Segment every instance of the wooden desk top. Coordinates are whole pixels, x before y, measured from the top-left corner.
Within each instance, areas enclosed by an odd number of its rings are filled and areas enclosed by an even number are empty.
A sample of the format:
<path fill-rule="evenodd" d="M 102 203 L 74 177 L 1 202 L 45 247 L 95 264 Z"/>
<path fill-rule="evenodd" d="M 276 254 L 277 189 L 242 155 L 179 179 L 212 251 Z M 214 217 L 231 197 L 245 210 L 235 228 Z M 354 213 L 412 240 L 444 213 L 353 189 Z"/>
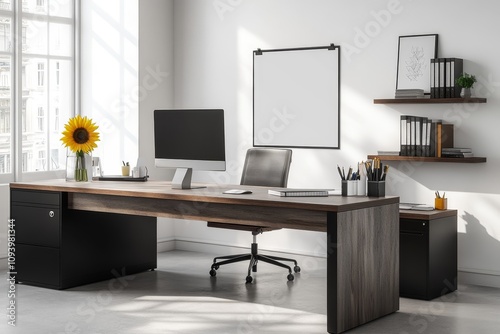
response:
<path fill-rule="evenodd" d="M 15 182 L 10 184 L 10 188 L 17 189 L 52 191 L 75 193 L 107 195 L 126 197 L 131 197 L 178 200 L 192 202 L 232 204 L 289 208 L 323 211 L 341 212 L 376 206 L 399 203 L 399 197 L 391 196 L 377 198 L 371 197 L 344 197 L 336 195 L 325 197 L 280 197 L 267 194 L 269 188 L 265 187 L 234 185 L 225 185 L 209 184 L 206 188 L 186 190 L 172 189 L 170 182 L 160 181 L 135 182 L 117 181 L 70 182 L 60 179 L 40 181 L 28 182 Z M 227 189 L 246 189 L 251 190 L 253 194 L 241 195 L 222 194 Z"/>
<path fill-rule="evenodd" d="M 432 220 L 446 217 L 457 216 L 457 210 L 436 210 L 428 211 L 408 210 L 400 210 L 400 218 L 410 219 L 427 220 Z"/>

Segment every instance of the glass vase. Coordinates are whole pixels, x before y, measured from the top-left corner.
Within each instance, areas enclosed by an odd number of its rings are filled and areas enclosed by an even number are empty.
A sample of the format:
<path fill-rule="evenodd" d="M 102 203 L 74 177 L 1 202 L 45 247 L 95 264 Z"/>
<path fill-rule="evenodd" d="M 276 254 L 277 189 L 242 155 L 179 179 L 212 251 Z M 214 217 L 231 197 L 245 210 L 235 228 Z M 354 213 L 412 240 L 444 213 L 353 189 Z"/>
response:
<path fill-rule="evenodd" d="M 91 153 L 85 153 L 81 151 L 75 152 L 69 151 L 67 152 L 66 167 L 66 181 L 85 182 L 90 182 L 92 179 L 92 157 Z"/>

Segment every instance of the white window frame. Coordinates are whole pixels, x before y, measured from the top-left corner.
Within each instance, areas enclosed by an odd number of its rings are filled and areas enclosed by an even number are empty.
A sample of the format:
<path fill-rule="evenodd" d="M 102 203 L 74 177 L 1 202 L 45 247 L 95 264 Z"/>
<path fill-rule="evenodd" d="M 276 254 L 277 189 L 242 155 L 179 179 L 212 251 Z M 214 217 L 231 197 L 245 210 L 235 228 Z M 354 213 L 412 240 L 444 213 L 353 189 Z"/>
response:
<path fill-rule="evenodd" d="M 23 127 L 27 126 L 23 113 L 23 101 L 22 94 L 16 94 L 13 92 L 22 92 L 22 66 L 17 66 L 22 63 L 23 55 L 26 55 L 26 30 L 23 35 L 23 30 L 21 14 L 15 12 L 22 11 L 22 0 L 12 0 L 12 11 L 0 8 L 0 15 L 11 18 L 12 31 L 11 37 L 14 42 L 11 45 L 17 49 L 7 52 L 0 52 L 0 55 L 11 57 L 11 129 L 11 142 L 12 142 L 10 154 L 11 168 L 11 172 L 7 174 L 0 174 L 0 183 L 7 183 L 15 181 L 26 181 L 64 177 L 64 171 L 60 170 L 27 172 L 23 170 L 23 164 L 27 163 L 34 154 L 32 149 L 23 152 L 22 145 L 22 139 Z M 80 0 L 74 0 L 74 18 L 73 25 L 74 29 L 73 44 L 73 86 L 71 90 L 73 107 L 73 114 L 80 114 L 80 94 L 78 81 L 80 77 L 79 73 L 80 67 Z M 48 65 L 50 61 L 59 59 L 66 60 L 66 57 L 50 56 L 45 57 L 47 65 L 45 67 L 44 84 L 48 84 Z M 45 161 L 45 166 L 53 165 L 49 163 L 52 155 L 48 140 L 44 145 L 47 145 Z M 23 18 L 40 18 L 40 15 L 35 13 L 23 13 Z M 66 19 L 51 16 L 47 19 L 51 22 L 69 21 Z M 51 127 L 47 125 L 52 121 L 46 117 L 44 125 L 44 131 L 51 131 Z M 49 104 L 45 110 L 45 115 L 51 109 Z M 19 39 L 22 43 L 14 43 Z M 51 43 L 48 39 L 46 43 Z"/>

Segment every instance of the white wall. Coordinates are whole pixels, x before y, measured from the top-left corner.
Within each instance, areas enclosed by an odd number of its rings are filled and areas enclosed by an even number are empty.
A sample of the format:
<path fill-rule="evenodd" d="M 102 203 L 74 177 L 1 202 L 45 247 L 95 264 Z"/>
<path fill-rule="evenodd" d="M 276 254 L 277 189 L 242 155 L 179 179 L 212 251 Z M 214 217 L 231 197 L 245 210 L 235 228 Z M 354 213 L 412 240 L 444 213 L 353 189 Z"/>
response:
<path fill-rule="evenodd" d="M 174 98 L 173 77 L 174 68 L 173 47 L 174 40 L 173 21 L 173 1 L 157 0 L 144 0 L 139 2 L 139 86 L 142 93 L 139 102 L 139 157 L 142 165 L 148 166 L 151 178 L 163 180 L 171 180 L 171 171 L 166 169 L 154 169 L 153 120 L 153 110 L 173 107 Z M 158 250 L 163 251 L 174 248 L 174 225 L 171 220 L 159 218 L 157 234 L 158 240 Z"/>
<path fill-rule="evenodd" d="M 81 2 L 81 114 L 90 116 L 99 127 L 100 141 L 92 154 L 101 158 L 103 171 L 107 174 L 120 174 L 122 161 L 130 162 L 134 166 L 138 156 L 139 121 L 138 114 L 138 102 L 141 97 L 141 92 L 138 88 L 139 75 L 138 64 L 138 0 L 110 0 L 106 1 L 86 0 Z"/>
<path fill-rule="evenodd" d="M 81 95 L 82 114 L 91 116 L 98 126 L 101 140 L 93 155 L 101 157 L 103 172 L 108 175 L 119 174 L 122 161 L 126 161 L 135 166 L 139 157 L 144 165 L 152 166 L 153 157 L 152 134 L 152 109 L 159 107 L 170 107 L 173 103 L 173 74 L 173 2 L 162 0 L 133 1 L 127 0 L 93 1 L 81 1 L 82 22 L 81 27 L 82 36 L 81 41 Z M 173 225 L 160 218 L 158 226 L 159 251 L 173 248 Z M 153 177 L 169 179 L 165 174 L 169 171 L 160 171 L 150 168 L 150 173 Z"/>
<path fill-rule="evenodd" d="M 449 207 L 459 209 L 459 269 L 464 272 L 461 279 L 473 279 L 467 272 L 493 275 L 488 284 L 500 286 L 500 227 L 497 223 L 500 212 L 499 179 L 496 168 L 500 159 L 500 151 L 495 149 L 494 138 L 499 122 L 500 67 L 498 60 L 500 46 L 494 43 L 500 24 L 496 17 L 500 5 L 489 1 L 447 0 L 443 1 L 421 0 L 330 1 L 276 0 L 228 1 L 183 0 L 174 2 L 175 32 L 175 106 L 180 107 L 220 107 L 226 109 L 229 169 L 226 173 L 202 174 L 200 180 L 237 183 L 245 150 L 252 145 L 252 51 L 258 49 L 327 45 L 333 43 L 341 45 L 343 56 L 341 60 L 341 150 L 319 150 L 295 149 L 289 181 L 289 187 L 340 187 L 335 165 L 352 165 L 378 150 L 397 150 L 399 142 L 399 115 L 410 114 L 439 118 L 455 123 L 455 145 L 472 147 L 476 155 L 488 157 L 487 164 L 393 164 L 388 180 L 388 193 L 401 196 L 401 200 L 432 204 L 435 190 L 446 191 Z M 476 94 L 488 98 L 488 103 L 481 105 L 373 105 L 373 98 L 391 98 L 395 88 L 398 35 L 439 33 L 439 56 L 464 58 L 466 71 L 479 77 Z M 282 230 L 259 237 L 262 248 L 324 254 L 321 245 L 324 241 L 324 234 Z M 202 221 L 176 224 L 176 238 L 182 240 L 248 246 L 250 239 L 249 234 L 233 232 L 224 233 L 206 228 Z"/>

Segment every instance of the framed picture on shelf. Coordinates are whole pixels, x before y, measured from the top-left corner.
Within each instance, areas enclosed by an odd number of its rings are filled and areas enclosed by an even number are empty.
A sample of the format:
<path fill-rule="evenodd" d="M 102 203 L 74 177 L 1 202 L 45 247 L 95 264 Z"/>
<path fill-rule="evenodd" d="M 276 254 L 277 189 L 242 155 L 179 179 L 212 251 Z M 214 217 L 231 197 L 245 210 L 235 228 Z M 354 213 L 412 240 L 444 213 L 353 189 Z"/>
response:
<path fill-rule="evenodd" d="M 428 34 L 424 35 L 419 35 L 399 36 L 398 47 L 398 57 L 397 72 L 396 89 L 422 89 L 426 95 L 430 95 L 430 59 L 437 58 L 438 38 L 438 34 Z"/>

